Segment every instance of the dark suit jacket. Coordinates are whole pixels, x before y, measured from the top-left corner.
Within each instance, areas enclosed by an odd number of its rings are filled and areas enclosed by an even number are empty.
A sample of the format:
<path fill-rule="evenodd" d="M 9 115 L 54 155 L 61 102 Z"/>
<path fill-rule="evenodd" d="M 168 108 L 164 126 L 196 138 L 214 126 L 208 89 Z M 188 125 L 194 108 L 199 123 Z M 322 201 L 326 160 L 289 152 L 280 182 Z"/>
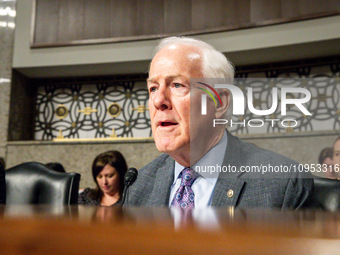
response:
<path fill-rule="evenodd" d="M 298 163 L 276 153 L 263 149 L 242 141 L 232 135 L 228 131 L 228 143 L 225 156 L 223 162 L 223 166 L 234 165 L 238 172 L 221 172 L 216 183 L 212 199 L 212 206 L 219 207 L 223 206 L 258 207 L 297 208 L 311 204 L 313 192 L 313 179 L 310 173 L 301 173 L 293 171 L 294 167 L 298 167 Z M 141 169 L 139 171 L 139 175 L 136 181 L 129 189 L 125 205 L 150 207 L 155 206 L 168 206 L 169 202 L 170 189 L 174 178 L 174 167 L 175 161 L 168 154 L 163 154 Z M 241 166 L 256 166 L 260 167 L 261 165 L 282 166 L 290 167 L 290 172 L 267 173 L 241 172 Z"/>

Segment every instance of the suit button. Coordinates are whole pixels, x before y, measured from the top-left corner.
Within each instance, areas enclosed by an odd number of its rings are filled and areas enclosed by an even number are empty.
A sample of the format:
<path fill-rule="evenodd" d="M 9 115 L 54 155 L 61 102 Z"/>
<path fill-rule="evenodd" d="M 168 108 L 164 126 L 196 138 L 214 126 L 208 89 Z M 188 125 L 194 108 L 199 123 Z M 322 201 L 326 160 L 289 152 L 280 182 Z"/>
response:
<path fill-rule="evenodd" d="M 233 197 L 234 193 L 233 190 L 229 190 L 227 193 L 227 195 L 229 198 Z"/>

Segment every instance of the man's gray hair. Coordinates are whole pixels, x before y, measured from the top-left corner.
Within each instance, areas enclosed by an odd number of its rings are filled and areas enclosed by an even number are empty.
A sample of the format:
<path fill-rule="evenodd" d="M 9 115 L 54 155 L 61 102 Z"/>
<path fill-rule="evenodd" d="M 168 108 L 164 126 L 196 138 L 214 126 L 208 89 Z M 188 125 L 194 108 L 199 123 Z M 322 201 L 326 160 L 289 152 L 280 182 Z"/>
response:
<path fill-rule="evenodd" d="M 234 75 L 234 68 L 232 64 L 221 52 L 217 51 L 214 47 L 207 43 L 200 40 L 188 37 L 183 37 L 171 36 L 173 37 L 168 37 L 161 40 L 155 50 L 154 55 L 162 49 L 173 44 L 186 45 L 197 47 L 201 52 L 203 60 L 202 63 L 202 73 L 205 78 L 221 78 L 226 79 L 227 82 L 231 84 L 233 83 Z"/>

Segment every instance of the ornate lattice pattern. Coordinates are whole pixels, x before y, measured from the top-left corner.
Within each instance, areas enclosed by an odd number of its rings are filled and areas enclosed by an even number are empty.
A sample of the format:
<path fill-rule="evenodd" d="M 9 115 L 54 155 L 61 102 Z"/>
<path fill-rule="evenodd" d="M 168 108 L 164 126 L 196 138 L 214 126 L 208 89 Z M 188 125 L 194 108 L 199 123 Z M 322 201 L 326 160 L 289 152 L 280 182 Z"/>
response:
<path fill-rule="evenodd" d="M 50 140 L 54 138 L 98 138 L 121 137 L 152 137 L 149 112 L 147 108 L 148 102 L 148 92 L 146 88 L 145 77 L 138 79 L 131 79 L 131 81 L 97 81 L 82 83 L 78 81 L 66 85 L 56 81 L 39 84 L 36 105 L 35 140 Z M 286 118 L 294 118 L 299 124 L 293 129 L 282 126 L 280 122 L 266 123 L 262 128 L 252 128 L 248 126 L 237 125 L 228 128 L 235 134 L 274 133 L 331 130 L 340 130 L 340 64 L 330 64 L 314 67 L 301 67 L 286 69 L 261 70 L 260 72 L 238 72 L 236 78 L 248 78 L 246 79 L 236 79 L 237 83 L 241 88 L 252 87 L 254 92 L 253 96 L 254 108 L 259 109 L 270 109 L 272 102 L 272 78 L 281 79 L 280 83 L 286 86 L 303 87 L 308 89 L 313 95 L 306 108 L 314 115 L 307 118 L 294 108 L 288 108 Z M 233 122 L 240 122 L 259 118 L 246 109 L 246 113 L 243 117 L 233 116 Z M 311 78 L 308 83 L 298 83 L 303 80 L 295 78 Z M 268 118 L 279 118 L 278 113 L 280 109 Z M 251 77 L 266 78 L 261 80 L 247 79 Z"/>
<path fill-rule="evenodd" d="M 119 137 L 147 137 L 151 136 L 150 119 L 147 109 L 148 92 L 144 82 L 100 82 L 92 84 L 75 84 L 65 87 L 58 87 L 58 84 L 46 85 L 39 88 L 37 98 L 37 113 L 35 125 L 35 138 L 41 140 L 49 140 L 57 137 L 62 138 L 96 138 Z"/>
<path fill-rule="evenodd" d="M 272 88 L 274 83 L 276 87 L 287 86 L 307 89 L 311 92 L 312 98 L 305 106 L 313 116 L 304 116 L 298 108 L 288 106 L 287 110 L 287 114 L 284 119 L 294 119 L 298 124 L 292 128 L 286 126 L 294 126 L 296 123 L 280 122 L 283 120 L 279 113 L 281 112 L 280 106 L 271 116 L 257 116 L 251 113 L 247 107 L 244 116 L 232 116 L 233 123 L 241 123 L 229 127 L 232 133 L 236 134 L 275 133 L 316 131 L 323 131 L 338 130 L 340 126 L 340 80 L 339 76 L 340 72 L 339 65 L 333 65 L 314 67 L 303 67 L 286 70 L 280 70 L 264 71 L 260 73 L 238 73 L 236 83 L 243 91 L 246 96 L 246 87 L 253 87 L 253 104 L 256 109 L 269 109 L 272 105 Z M 248 126 L 248 120 L 260 119 L 264 122 L 254 121 Z M 265 121 L 265 119 L 277 119 L 280 121 Z M 295 98 L 294 93 L 290 97 Z M 258 127 L 263 123 L 263 127 Z M 250 126 L 258 126 L 255 128 Z M 256 79 L 249 78 L 256 77 Z"/>

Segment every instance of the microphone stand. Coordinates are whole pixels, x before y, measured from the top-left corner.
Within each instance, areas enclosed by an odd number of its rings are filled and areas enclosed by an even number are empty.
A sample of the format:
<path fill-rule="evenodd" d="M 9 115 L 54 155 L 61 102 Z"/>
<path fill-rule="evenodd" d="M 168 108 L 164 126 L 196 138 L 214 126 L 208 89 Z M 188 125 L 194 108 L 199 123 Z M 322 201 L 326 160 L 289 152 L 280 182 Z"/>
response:
<path fill-rule="evenodd" d="M 124 177 L 124 187 L 122 199 L 120 203 L 119 204 L 120 206 L 124 206 L 125 200 L 128 192 L 128 188 L 134 183 L 137 178 L 138 172 L 136 168 L 130 168 L 126 173 Z"/>

